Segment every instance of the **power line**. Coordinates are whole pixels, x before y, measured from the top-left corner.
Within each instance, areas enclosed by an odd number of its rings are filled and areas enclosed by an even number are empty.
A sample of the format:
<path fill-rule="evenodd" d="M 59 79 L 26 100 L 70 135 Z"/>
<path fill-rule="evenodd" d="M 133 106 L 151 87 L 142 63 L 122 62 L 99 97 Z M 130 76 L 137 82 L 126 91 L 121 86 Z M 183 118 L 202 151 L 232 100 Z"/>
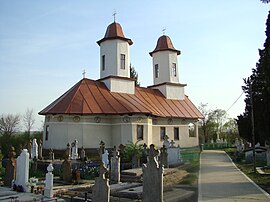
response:
<path fill-rule="evenodd" d="M 232 104 L 226 111 L 227 112 L 232 108 L 241 97 L 243 95 L 244 91 L 242 91 L 242 93 L 240 95 Z"/>

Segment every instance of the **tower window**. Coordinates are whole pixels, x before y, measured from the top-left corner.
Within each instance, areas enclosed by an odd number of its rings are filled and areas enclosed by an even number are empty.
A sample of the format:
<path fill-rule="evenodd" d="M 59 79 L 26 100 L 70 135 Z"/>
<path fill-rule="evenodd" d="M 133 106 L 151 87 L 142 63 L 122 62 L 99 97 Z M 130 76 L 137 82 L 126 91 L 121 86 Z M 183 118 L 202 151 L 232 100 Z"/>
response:
<path fill-rule="evenodd" d="M 119 68 L 124 69 L 125 69 L 125 54 L 121 54 L 120 59 L 121 59 L 120 63 L 121 61 L 121 67 Z"/>
<path fill-rule="evenodd" d="M 172 74 L 175 78 L 177 74 L 176 69 L 176 63 L 172 63 Z"/>
<path fill-rule="evenodd" d="M 158 64 L 155 64 L 155 78 L 158 78 L 159 76 L 159 69 Z"/>
<path fill-rule="evenodd" d="M 143 125 L 137 125 L 137 140 L 143 140 Z"/>
<path fill-rule="evenodd" d="M 48 140 L 49 134 L 49 125 L 46 125 L 45 136 L 45 140 Z"/>
<path fill-rule="evenodd" d="M 104 72 L 105 68 L 105 55 L 102 55 L 102 69 Z"/>
<path fill-rule="evenodd" d="M 165 137 L 166 129 L 165 127 L 160 127 L 160 140 L 163 141 Z"/>

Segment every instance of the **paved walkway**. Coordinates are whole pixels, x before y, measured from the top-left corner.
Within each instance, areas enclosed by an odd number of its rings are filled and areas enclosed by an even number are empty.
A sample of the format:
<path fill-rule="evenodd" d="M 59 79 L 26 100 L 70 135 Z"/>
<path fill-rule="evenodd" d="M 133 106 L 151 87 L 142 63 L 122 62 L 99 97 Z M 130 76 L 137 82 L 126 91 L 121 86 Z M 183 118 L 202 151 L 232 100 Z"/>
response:
<path fill-rule="evenodd" d="M 214 151 L 205 151 L 201 153 L 201 165 L 199 181 L 199 201 L 207 202 L 226 202 L 230 201 L 239 202 L 250 202 L 254 201 L 259 202 L 266 201 L 270 201 L 270 197 L 266 194 L 256 185 L 252 182 L 240 171 L 234 165 L 224 151 Z"/>

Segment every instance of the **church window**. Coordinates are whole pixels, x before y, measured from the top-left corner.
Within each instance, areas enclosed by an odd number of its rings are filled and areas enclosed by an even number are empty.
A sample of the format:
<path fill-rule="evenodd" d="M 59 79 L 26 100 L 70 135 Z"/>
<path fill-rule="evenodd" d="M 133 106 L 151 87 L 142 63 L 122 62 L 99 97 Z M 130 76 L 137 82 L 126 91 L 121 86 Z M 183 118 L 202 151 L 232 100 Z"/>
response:
<path fill-rule="evenodd" d="M 121 60 L 121 67 L 119 68 L 124 69 L 125 69 L 125 54 L 121 54 L 120 58 Z"/>
<path fill-rule="evenodd" d="M 196 137 L 195 129 L 195 125 L 192 123 L 191 123 L 187 126 L 189 126 L 189 137 Z"/>
<path fill-rule="evenodd" d="M 179 127 L 174 127 L 174 140 L 179 140 Z"/>
<path fill-rule="evenodd" d="M 102 55 L 102 69 L 104 72 L 105 68 L 105 55 Z"/>
<path fill-rule="evenodd" d="M 49 125 L 46 125 L 45 136 L 45 140 L 48 140 L 49 134 Z"/>
<path fill-rule="evenodd" d="M 158 78 L 159 76 L 159 69 L 158 64 L 155 64 L 155 78 Z"/>
<path fill-rule="evenodd" d="M 137 140 L 143 140 L 143 125 L 137 125 Z"/>
<path fill-rule="evenodd" d="M 176 67 L 176 63 L 172 63 L 172 74 L 175 78 L 177 76 Z"/>
<path fill-rule="evenodd" d="M 165 137 L 166 133 L 166 128 L 164 127 L 160 127 L 160 140 L 163 141 Z"/>

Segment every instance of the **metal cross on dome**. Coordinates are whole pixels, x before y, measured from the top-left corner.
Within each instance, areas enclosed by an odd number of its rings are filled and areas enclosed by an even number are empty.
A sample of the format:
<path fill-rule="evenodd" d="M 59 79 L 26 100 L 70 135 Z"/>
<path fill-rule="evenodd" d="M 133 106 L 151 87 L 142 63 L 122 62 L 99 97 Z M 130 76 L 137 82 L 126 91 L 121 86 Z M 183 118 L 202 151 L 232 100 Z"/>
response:
<path fill-rule="evenodd" d="M 83 78 L 85 78 L 86 71 L 84 69 L 82 74 L 83 76 Z"/>
<path fill-rule="evenodd" d="M 162 29 L 163 35 L 165 35 L 166 28 L 165 27 Z"/>
<path fill-rule="evenodd" d="M 114 23 L 116 20 L 116 15 L 117 13 L 114 9 L 114 12 L 112 16 L 114 16 Z"/>

